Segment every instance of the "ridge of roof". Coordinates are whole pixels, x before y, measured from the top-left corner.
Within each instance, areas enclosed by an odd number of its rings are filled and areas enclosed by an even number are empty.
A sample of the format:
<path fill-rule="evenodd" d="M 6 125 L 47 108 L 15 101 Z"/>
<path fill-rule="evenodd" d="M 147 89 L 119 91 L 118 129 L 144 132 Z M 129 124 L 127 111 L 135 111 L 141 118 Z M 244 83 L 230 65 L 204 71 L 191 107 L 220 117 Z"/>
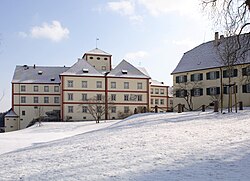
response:
<path fill-rule="evenodd" d="M 123 59 L 114 69 L 112 69 L 108 75 L 109 76 L 122 77 L 126 77 L 143 78 L 150 78 L 149 76 L 144 74 L 144 73 L 137 68 L 135 67 L 127 61 Z M 125 75 L 122 71 L 122 70 L 126 70 L 127 72 Z"/>
<path fill-rule="evenodd" d="M 110 56 L 112 55 L 98 48 L 94 48 L 96 49 L 93 49 L 85 53 L 86 54 L 91 54 L 102 55 L 106 55 Z"/>
<path fill-rule="evenodd" d="M 71 67 L 66 71 L 60 74 L 61 75 L 70 75 L 91 76 L 102 76 L 104 75 L 97 70 L 90 64 L 84 59 L 78 59 L 78 61 Z M 85 69 L 89 72 L 84 73 L 84 69 Z"/>

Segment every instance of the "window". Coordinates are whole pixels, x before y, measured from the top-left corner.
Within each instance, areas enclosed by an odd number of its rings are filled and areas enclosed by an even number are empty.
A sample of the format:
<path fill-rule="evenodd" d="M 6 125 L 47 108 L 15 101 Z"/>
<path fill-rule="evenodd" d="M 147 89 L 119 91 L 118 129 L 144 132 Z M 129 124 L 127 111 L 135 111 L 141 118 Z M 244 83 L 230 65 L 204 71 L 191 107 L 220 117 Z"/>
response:
<path fill-rule="evenodd" d="M 155 89 L 155 94 L 159 94 L 159 89 Z"/>
<path fill-rule="evenodd" d="M 182 98 L 187 96 L 187 90 L 181 89 L 182 90 L 177 90 L 176 93 L 176 97 L 182 97 Z"/>
<path fill-rule="evenodd" d="M 102 82 L 101 81 L 97 81 L 96 84 L 97 89 L 98 88 L 102 88 Z"/>
<path fill-rule="evenodd" d="M 149 93 L 153 94 L 153 88 L 151 88 L 151 92 Z"/>
<path fill-rule="evenodd" d="M 33 89 L 34 92 L 38 92 L 39 91 L 38 86 L 34 86 Z"/>
<path fill-rule="evenodd" d="M 26 114 L 26 112 L 24 111 L 22 111 L 22 116 L 25 116 Z"/>
<path fill-rule="evenodd" d="M 249 76 L 250 74 L 250 66 L 249 66 L 245 68 L 242 68 L 242 75 L 245 76 Z"/>
<path fill-rule="evenodd" d="M 108 60 L 109 59 L 105 57 L 104 60 Z"/>
<path fill-rule="evenodd" d="M 83 113 L 87 113 L 88 111 L 88 110 L 87 106 L 82 106 L 82 111 Z"/>
<path fill-rule="evenodd" d="M 38 103 L 39 102 L 39 98 L 38 97 L 34 97 L 33 100 L 34 103 Z"/>
<path fill-rule="evenodd" d="M 154 104 L 154 99 L 151 99 L 151 104 Z"/>
<path fill-rule="evenodd" d="M 68 80 L 68 87 L 73 87 L 73 80 Z"/>
<path fill-rule="evenodd" d="M 54 86 L 54 92 L 59 92 L 59 86 Z"/>
<path fill-rule="evenodd" d="M 224 70 L 223 73 L 223 78 L 233 77 L 237 77 L 238 71 L 237 69 L 232 69 L 228 70 Z"/>
<path fill-rule="evenodd" d="M 243 93 L 250 93 L 250 84 L 247 84 L 245 85 L 242 86 Z"/>
<path fill-rule="evenodd" d="M 97 57 L 97 60 L 100 60 L 100 57 Z"/>
<path fill-rule="evenodd" d="M 25 92 L 26 90 L 26 86 L 25 85 L 21 85 L 21 92 Z"/>
<path fill-rule="evenodd" d="M 202 96 L 203 94 L 203 89 L 201 88 L 194 88 L 196 89 L 192 89 L 191 92 L 191 96 Z"/>
<path fill-rule="evenodd" d="M 142 95 L 138 95 L 137 98 L 138 101 L 142 101 Z"/>
<path fill-rule="evenodd" d="M 129 82 L 124 82 L 124 89 L 129 89 Z"/>
<path fill-rule="evenodd" d="M 44 92 L 49 92 L 49 86 L 44 86 Z"/>
<path fill-rule="evenodd" d="M 73 100 L 73 93 L 68 93 L 68 100 Z"/>
<path fill-rule="evenodd" d="M 126 94 L 124 96 L 124 101 L 129 101 L 129 96 L 130 95 Z"/>
<path fill-rule="evenodd" d="M 111 101 L 116 101 L 116 94 L 111 94 Z"/>
<path fill-rule="evenodd" d="M 159 99 L 155 99 L 155 105 L 158 105 L 159 103 Z"/>
<path fill-rule="evenodd" d="M 116 88 L 116 82 L 111 82 L 111 88 Z"/>
<path fill-rule="evenodd" d="M 90 57 L 90 59 L 93 59 L 93 57 Z"/>
<path fill-rule="evenodd" d="M 164 89 L 160 89 L 160 94 L 164 94 Z"/>
<path fill-rule="evenodd" d="M 181 75 L 183 76 L 176 76 L 176 83 L 182 83 L 187 82 L 187 76 L 185 75 Z"/>
<path fill-rule="evenodd" d="M 206 73 L 206 79 L 209 80 L 214 80 L 220 78 L 219 71 L 212 71 L 214 72 L 210 72 Z"/>
<path fill-rule="evenodd" d="M 207 88 L 207 95 L 216 95 L 220 94 L 220 87 L 209 87 L 211 88 Z"/>
<path fill-rule="evenodd" d="M 82 88 L 87 88 L 88 87 L 87 82 L 88 81 L 82 81 Z"/>
<path fill-rule="evenodd" d="M 21 103 L 26 103 L 26 97 L 23 97 L 22 95 L 21 99 Z"/>
<path fill-rule="evenodd" d="M 102 70 L 106 70 L 106 66 L 102 66 Z"/>
<path fill-rule="evenodd" d="M 49 103 L 49 97 L 44 97 L 44 103 Z"/>
<path fill-rule="evenodd" d="M 129 108 L 130 107 L 126 106 L 124 108 L 124 113 L 129 113 Z"/>
<path fill-rule="evenodd" d="M 54 103 L 59 103 L 59 97 L 54 97 Z"/>
<path fill-rule="evenodd" d="M 223 94 L 229 94 L 229 89 L 231 93 L 234 94 L 238 92 L 237 89 L 238 89 L 237 85 L 233 86 L 230 86 L 232 87 L 226 86 L 224 86 L 223 89 Z"/>
<path fill-rule="evenodd" d="M 111 107 L 111 113 L 116 113 L 116 107 Z"/>
<path fill-rule="evenodd" d="M 68 113 L 73 113 L 73 106 L 68 106 Z"/>
<path fill-rule="evenodd" d="M 100 101 L 102 100 L 102 94 L 97 94 L 97 100 Z"/>
<path fill-rule="evenodd" d="M 82 94 L 82 101 L 87 101 L 88 99 L 87 98 L 87 94 Z"/>
<path fill-rule="evenodd" d="M 160 99 L 160 104 L 163 105 L 164 105 L 164 99 Z"/>
<path fill-rule="evenodd" d="M 198 74 L 191 74 L 191 81 L 199 81 L 203 80 L 203 74 L 201 73 L 202 74 L 196 73 Z"/>
<path fill-rule="evenodd" d="M 100 113 L 102 112 L 102 106 L 97 106 L 97 112 Z"/>
<path fill-rule="evenodd" d="M 137 83 L 137 89 L 142 89 L 142 83 Z"/>

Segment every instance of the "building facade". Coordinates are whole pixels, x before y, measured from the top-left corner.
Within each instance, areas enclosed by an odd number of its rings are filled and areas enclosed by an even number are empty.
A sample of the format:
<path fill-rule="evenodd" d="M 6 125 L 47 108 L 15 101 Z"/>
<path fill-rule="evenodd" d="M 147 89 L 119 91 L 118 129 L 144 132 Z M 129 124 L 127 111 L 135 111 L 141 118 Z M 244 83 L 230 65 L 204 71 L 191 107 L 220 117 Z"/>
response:
<path fill-rule="evenodd" d="M 16 67 L 12 82 L 12 109 L 18 117 L 16 118 L 17 122 L 15 130 L 26 128 L 32 121 L 42 118 L 50 120 L 52 114 L 59 113 L 58 120 L 63 121 L 73 121 L 94 120 L 94 115 L 90 108 L 96 107 L 100 119 L 117 119 L 125 117 L 134 113 L 136 108 L 137 112 L 143 110 L 150 111 L 150 108 L 158 104 L 164 110 L 168 110 L 168 87 L 163 84 L 152 84 L 151 78 L 147 73 L 145 69 L 135 67 L 124 59 L 114 68 L 112 68 L 112 55 L 97 48 L 86 53 L 71 67 L 61 67 L 31 66 L 24 65 Z M 150 89 L 159 89 L 159 94 L 151 95 Z M 154 98 L 159 98 L 159 102 L 154 102 L 152 105 L 150 100 Z"/>
<path fill-rule="evenodd" d="M 244 61 L 237 61 L 230 67 L 225 65 L 222 61 L 222 59 L 218 52 L 218 44 L 228 41 L 222 36 L 218 40 L 218 34 L 215 34 L 215 40 L 210 42 L 204 43 L 185 53 L 176 68 L 172 73 L 173 77 L 173 106 L 177 111 L 177 105 L 180 104 L 185 105 L 186 110 L 196 110 L 200 109 L 202 105 L 212 106 L 216 100 L 221 108 L 226 108 L 229 106 L 233 106 L 241 101 L 244 106 L 250 106 L 250 81 L 249 77 L 250 73 L 250 57 L 248 52 L 246 52 Z"/>

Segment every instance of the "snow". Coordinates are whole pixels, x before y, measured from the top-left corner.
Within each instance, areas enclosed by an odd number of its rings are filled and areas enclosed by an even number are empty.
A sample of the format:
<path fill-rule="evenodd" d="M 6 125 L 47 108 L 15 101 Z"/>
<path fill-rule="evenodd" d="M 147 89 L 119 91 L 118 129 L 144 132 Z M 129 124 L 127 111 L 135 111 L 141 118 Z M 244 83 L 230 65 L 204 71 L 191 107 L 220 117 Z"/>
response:
<path fill-rule="evenodd" d="M 143 180 L 147 181 L 158 180 L 237 180 L 249 180 L 250 176 L 250 110 L 245 110 L 238 113 L 222 114 L 210 111 L 206 112 L 164 113 L 155 114 L 151 113 L 134 115 L 124 120 L 119 121 L 105 122 L 99 124 L 87 123 L 55 123 L 45 124 L 39 128 L 35 126 L 28 129 L 10 133 L 0 134 L 1 153 L 0 158 L 0 170 L 1 180 L 96 180 Z M 9 142 L 2 144 L 3 140 L 8 140 Z"/>

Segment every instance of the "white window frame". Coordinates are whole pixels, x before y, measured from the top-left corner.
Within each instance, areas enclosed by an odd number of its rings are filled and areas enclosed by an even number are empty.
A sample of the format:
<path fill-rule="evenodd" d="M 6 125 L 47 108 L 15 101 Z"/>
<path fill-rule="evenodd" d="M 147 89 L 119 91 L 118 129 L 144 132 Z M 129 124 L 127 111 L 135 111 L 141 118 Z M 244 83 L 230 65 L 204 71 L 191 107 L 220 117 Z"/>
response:
<path fill-rule="evenodd" d="M 21 103 L 26 103 L 26 97 L 25 96 L 21 96 Z"/>
<path fill-rule="evenodd" d="M 137 89 L 143 89 L 143 85 L 142 82 L 138 82 L 137 85 Z"/>
<path fill-rule="evenodd" d="M 59 88 L 60 90 L 59 86 L 54 86 L 54 92 L 59 92 Z"/>
<path fill-rule="evenodd" d="M 39 87 L 38 86 L 34 86 L 33 89 L 34 92 L 38 92 L 39 91 Z"/>
<path fill-rule="evenodd" d="M 82 81 L 82 88 L 87 88 L 88 86 L 88 82 L 86 81 Z"/>
<path fill-rule="evenodd" d="M 73 100 L 73 93 L 68 93 L 68 100 L 71 101 Z"/>
<path fill-rule="evenodd" d="M 21 85 L 21 92 L 26 92 L 26 86 L 25 85 Z"/>
<path fill-rule="evenodd" d="M 68 80 L 68 82 L 67 86 L 69 87 L 73 87 L 74 85 L 74 84 L 73 80 Z"/>
<path fill-rule="evenodd" d="M 102 88 L 102 81 L 96 81 L 96 88 Z"/>
<path fill-rule="evenodd" d="M 39 97 L 33 97 L 33 103 L 39 103 Z"/>
<path fill-rule="evenodd" d="M 60 103 L 60 98 L 58 97 L 54 97 L 54 103 Z"/>
<path fill-rule="evenodd" d="M 49 97 L 44 97 L 44 103 L 49 103 Z"/>
<path fill-rule="evenodd" d="M 124 89 L 129 89 L 129 82 L 124 82 Z"/>
<path fill-rule="evenodd" d="M 111 82 L 111 88 L 115 89 L 116 87 L 116 82 Z"/>
<path fill-rule="evenodd" d="M 44 86 L 44 92 L 49 92 L 49 86 Z"/>

